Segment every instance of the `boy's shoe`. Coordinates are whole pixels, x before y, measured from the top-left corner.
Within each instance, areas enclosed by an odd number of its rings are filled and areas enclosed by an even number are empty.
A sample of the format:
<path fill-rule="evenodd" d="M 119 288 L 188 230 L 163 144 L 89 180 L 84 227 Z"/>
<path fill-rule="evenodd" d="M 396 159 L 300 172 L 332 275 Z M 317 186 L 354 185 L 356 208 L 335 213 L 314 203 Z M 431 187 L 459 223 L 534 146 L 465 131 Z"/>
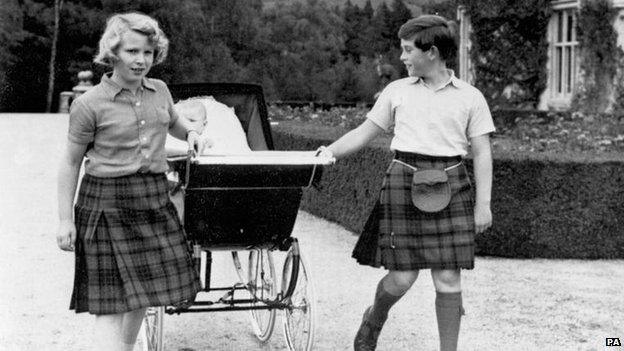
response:
<path fill-rule="evenodd" d="M 354 340 L 354 351 L 374 351 L 376 348 L 378 338 L 381 330 L 384 324 L 378 325 L 374 324 L 368 320 L 372 306 L 369 306 L 365 311 L 363 317 L 362 322 Z"/>

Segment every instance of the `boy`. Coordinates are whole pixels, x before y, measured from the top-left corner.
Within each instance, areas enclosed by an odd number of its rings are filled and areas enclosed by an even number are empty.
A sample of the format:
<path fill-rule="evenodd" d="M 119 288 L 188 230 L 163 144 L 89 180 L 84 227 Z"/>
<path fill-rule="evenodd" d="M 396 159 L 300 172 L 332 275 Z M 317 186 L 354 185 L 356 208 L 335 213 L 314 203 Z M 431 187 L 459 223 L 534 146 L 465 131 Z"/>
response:
<path fill-rule="evenodd" d="M 492 168 L 489 134 L 495 130 L 489 109 L 483 96 L 477 89 L 458 79 L 445 63 L 457 50 L 452 24 L 440 16 L 424 15 L 406 22 L 399 30 L 402 51 L 401 58 L 407 69 L 409 77 L 392 82 L 383 90 L 364 123 L 319 152 L 338 159 L 359 150 L 380 133 L 394 127 L 394 135 L 390 148 L 396 154 L 386 173 L 377 203 L 369 218 L 352 255 L 359 263 L 379 267 L 384 266 L 389 272 L 378 284 L 373 305 L 366 309 L 362 322 L 354 341 L 354 350 L 375 350 L 377 339 L 391 307 L 403 296 L 416 280 L 420 269 L 430 269 L 436 292 L 435 302 L 441 350 L 456 350 L 461 316 L 464 312 L 462 304 L 460 270 L 474 268 L 474 236 L 491 226 L 492 217 L 490 207 Z M 476 188 L 476 203 L 473 199 L 471 185 L 462 158 L 468 154 L 469 146 L 472 150 Z"/>

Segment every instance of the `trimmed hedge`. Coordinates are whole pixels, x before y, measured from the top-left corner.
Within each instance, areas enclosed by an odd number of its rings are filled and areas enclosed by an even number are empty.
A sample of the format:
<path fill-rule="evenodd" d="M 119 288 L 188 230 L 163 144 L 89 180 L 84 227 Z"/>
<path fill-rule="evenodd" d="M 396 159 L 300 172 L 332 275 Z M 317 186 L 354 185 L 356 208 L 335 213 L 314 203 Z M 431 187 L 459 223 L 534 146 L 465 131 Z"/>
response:
<path fill-rule="evenodd" d="M 606 160 L 594 161 L 583 157 L 558 159 L 557 155 L 527 154 L 519 156 L 511 155 L 494 155 L 494 181 L 492 194 L 493 228 L 476 237 L 477 255 L 525 258 L 545 258 L 624 259 L 624 162 L 620 160 Z M 388 166 L 392 156 L 386 145 L 377 145 L 366 148 L 326 169 L 318 187 L 306 190 L 302 202 L 302 209 L 319 216 L 338 223 L 356 233 L 360 232 L 377 197 L 384 171 Z M 275 148 L 282 150 L 312 150 L 331 141 L 282 131 L 274 132 Z M 471 160 L 467 158 L 467 168 L 472 172 Z"/>

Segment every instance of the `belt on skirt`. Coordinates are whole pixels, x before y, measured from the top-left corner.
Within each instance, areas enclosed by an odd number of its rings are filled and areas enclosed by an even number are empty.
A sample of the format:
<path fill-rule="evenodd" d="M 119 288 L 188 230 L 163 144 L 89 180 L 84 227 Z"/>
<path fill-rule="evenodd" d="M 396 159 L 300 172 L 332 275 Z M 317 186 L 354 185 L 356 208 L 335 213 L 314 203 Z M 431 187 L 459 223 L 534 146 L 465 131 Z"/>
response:
<path fill-rule="evenodd" d="M 463 160 L 461 156 L 433 156 L 395 150 L 393 162 L 397 162 L 415 170 L 419 169 L 413 166 L 408 163 L 409 161 L 434 162 L 455 162 L 455 164 L 451 166 L 444 169 L 446 171 L 457 167 L 462 164 Z"/>

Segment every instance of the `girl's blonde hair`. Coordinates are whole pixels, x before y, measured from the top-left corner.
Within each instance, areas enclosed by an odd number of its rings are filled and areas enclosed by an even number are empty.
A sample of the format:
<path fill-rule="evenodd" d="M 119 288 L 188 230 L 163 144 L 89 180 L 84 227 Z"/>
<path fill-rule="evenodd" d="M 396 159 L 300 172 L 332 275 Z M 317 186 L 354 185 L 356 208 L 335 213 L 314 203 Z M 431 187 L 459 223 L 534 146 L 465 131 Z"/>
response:
<path fill-rule="evenodd" d="M 126 32 L 131 30 L 147 36 L 149 44 L 154 46 L 154 65 L 163 62 L 167 55 L 169 42 L 164 33 L 160 28 L 156 20 L 144 14 L 134 12 L 132 13 L 116 14 L 109 18 L 104 32 L 99 42 L 99 50 L 93 62 L 108 66 L 113 66 L 118 59 L 117 52 L 121 43 L 122 35 Z"/>

